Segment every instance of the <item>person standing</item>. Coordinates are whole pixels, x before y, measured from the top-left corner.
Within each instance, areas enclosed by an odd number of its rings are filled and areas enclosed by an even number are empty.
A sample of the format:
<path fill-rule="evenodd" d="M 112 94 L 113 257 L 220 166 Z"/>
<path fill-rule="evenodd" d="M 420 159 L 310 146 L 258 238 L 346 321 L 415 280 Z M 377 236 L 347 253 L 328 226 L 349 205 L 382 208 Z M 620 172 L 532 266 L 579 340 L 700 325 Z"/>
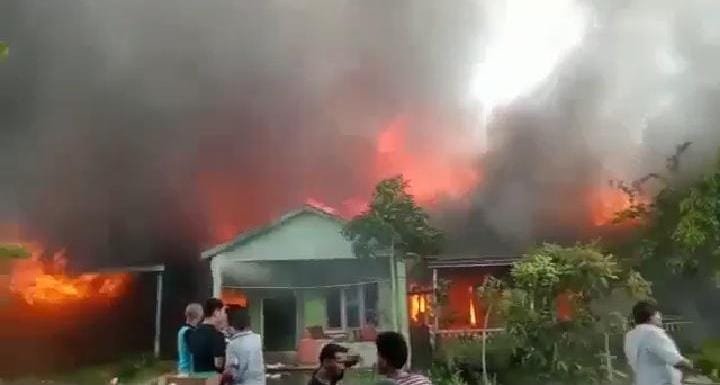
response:
<path fill-rule="evenodd" d="M 634 385 L 680 385 L 682 381 L 682 374 L 679 368 L 692 369 L 692 363 L 679 352 L 676 345 L 662 327 L 662 316 L 656 305 L 645 301 L 640 301 L 632 308 L 632 315 L 636 326 L 626 334 L 624 345 L 624 351 L 630 366 L 634 373 Z"/>
<path fill-rule="evenodd" d="M 188 341 L 188 345 L 192 354 L 193 366 L 194 372 L 211 372 L 215 371 L 221 374 L 224 368 L 225 352 L 225 338 L 222 332 L 227 322 L 224 306 L 222 301 L 216 298 L 209 298 L 205 303 L 203 307 L 204 315 L 204 320 L 189 336 Z"/>
<path fill-rule="evenodd" d="M 416 374 L 411 374 L 404 370 L 408 357 L 408 349 L 406 341 L 402 334 L 394 332 L 385 332 L 378 335 L 376 341 L 377 353 L 378 361 L 377 365 L 378 373 L 386 377 L 388 379 L 381 382 L 384 384 L 390 381 L 396 385 L 432 385 L 431 381 L 427 377 Z"/>
<path fill-rule="evenodd" d="M 230 335 L 226 350 L 226 373 L 230 375 L 232 379 L 232 384 L 237 385 L 266 385 L 265 372 L 262 348 L 262 340 L 260 335 L 253 332 L 250 328 L 250 319 L 249 314 L 246 308 L 236 305 L 229 305 L 226 310 L 229 326 L 229 333 Z"/>
<path fill-rule="evenodd" d="M 203 315 L 203 309 L 201 305 L 197 303 L 190 303 L 185 310 L 185 317 L 186 321 L 184 325 L 179 329 L 177 338 L 178 360 L 178 373 L 183 374 L 190 374 L 193 370 L 192 359 L 192 355 L 189 348 L 188 343 L 189 336 L 195 329 L 201 320 Z"/>
<path fill-rule="evenodd" d="M 319 359 L 320 363 L 320 367 L 314 371 L 307 385 L 335 385 L 339 383 L 344 376 L 344 371 L 346 366 L 348 349 L 340 345 L 333 343 L 328 343 L 322 348 Z"/>

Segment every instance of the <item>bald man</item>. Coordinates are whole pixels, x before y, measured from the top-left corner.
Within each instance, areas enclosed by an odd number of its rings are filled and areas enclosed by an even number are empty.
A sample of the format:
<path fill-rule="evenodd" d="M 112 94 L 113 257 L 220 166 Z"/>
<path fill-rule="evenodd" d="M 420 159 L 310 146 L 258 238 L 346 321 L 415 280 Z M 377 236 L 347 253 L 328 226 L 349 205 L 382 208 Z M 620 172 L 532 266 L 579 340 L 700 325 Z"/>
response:
<path fill-rule="evenodd" d="M 192 356 L 188 346 L 188 336 L 197 326 L 202 319 L 203 313 L 203 309 L 201 305 L 197 303 L 191 303 L 186 308 L 185 312 L 186 322 L 180 329 L 178 333 L 178 372 L 181 374 L 188 374 L 193 371 Z"/>

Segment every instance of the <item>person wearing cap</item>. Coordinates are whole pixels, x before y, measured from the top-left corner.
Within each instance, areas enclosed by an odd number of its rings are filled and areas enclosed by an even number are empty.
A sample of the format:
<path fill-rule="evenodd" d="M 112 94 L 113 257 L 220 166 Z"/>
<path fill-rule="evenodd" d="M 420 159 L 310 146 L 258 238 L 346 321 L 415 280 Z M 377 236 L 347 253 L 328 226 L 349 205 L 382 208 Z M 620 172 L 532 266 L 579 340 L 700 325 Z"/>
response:
<path fill-rule="evenodd" d="M 342 380 L 348 359 L 348 349 L 340 345 L 333 343 L 328 343 L 322 348 L 319 359 L 320 363 L 320 367 L 314 371 L 307 385 L 336 385 Z"/>

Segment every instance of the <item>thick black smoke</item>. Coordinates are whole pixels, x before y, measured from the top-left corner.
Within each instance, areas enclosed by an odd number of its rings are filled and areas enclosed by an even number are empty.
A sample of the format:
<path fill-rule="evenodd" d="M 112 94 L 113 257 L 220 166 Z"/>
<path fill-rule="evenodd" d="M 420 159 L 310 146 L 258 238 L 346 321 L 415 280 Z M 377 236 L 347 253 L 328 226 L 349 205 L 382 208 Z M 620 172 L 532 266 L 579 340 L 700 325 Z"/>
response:
<path fill-rule="evenodd" d="M 476 190 L 474 209 L 468 212 L 448 214 L 459 229 L 456 233 L 457 243 L 490 253 L 520 252 L 537 240 L 571 241 L 601 235 L 601 229 L 593 228 L 591 192 L 608 185 L 610 179 L 630 181 L 652 172 L 664 172 L 666 158 L 674 153 L 676 145 L 692 141 L 691 149 L 682 155 L 682 175 L 687 178 L 696 176 L 717 156 L 720 143 L 720 109 L 720 73 L 717 66 L 720 55 L 720 29 L 713 20 L 720 15 L 720 4 L 700 0 L 680 3 L 672 1 L 586 1 L 581 4 L 589 18 L 583 40 L 555 69 L 550 77 L 531 94 L 497 110 L 487 129 L 488 149 L 484 162 L 486 182 Z"/>
<path fill-rule="evenodd" d="M 378 129 L 392 117 L 417 111 L 436 116 L 459 116 L 468 124 L 447 135 L 465 135 L 473 141 L 484 123 L 475 119 L 482 106 L 467 102 L 468 86 L 488 39 L 483 1 L 217 1 L 9 0 L 0 5 L 0 37 L 12 42 L 11 59 L 0 67 L 0 181 L 0 222 L 23 222 L 43 242 L 70 247 L 72 256 L 85 262 L 114 260 L 149 261 L 171 253 L 192 254 L 208 239 L 218 211 L 226 211 L 244 225 L 258 224 L 316 195 L 331 205 L 367 192 L 377 176 L 367 170 Z M 584 192 L 610 178 L 631 178 L 657 168 L 676 143 L 692 139 L 698 168 L 719 142 L 717 131 L 718 34 L 712 21 L 719 8 L 711 1 L 586 1 L 582 5 L 590 16 L 584 39 L 533 92 L 507 106 L 499 106 L 488 124 L 487 152 L 479 164 L 486 178 L 473 199 L 473 211 L 446 209 L 444 219 L 459 250 L 497 252 L 539 239 L 573 235 L 588 213 Z M 419 142 L 430 133 L 424 128 L 409 132 Z"/>
<path fill-rule="evenodd" d="M 212 2 L 14 1 L 2 15 L 0 35 L 12 42 L 12 58 L 2 66 L 2 198 L 3 220 L 24 222 L 37 239 L 69 247 L 78 258 L 149 258 L 168 243 L 183 241 L 192 244 L 209 240 L 209 190 L 226 198 L 222 203 L 245 224 L 256 224 L 297 205 L 318 189 L 331 204 L 369 190 L 373 176 L 364 171 L 373 153 L 374 139 L 384 121 L 413 108 L 434 108 L 438 113 L 453 108 L 450 102 L 463 86 L 463 63 L 470 63 L 471 32 L 476 26 L 472 1 L 453 9 L 429 3 L 343 2 L 298 3 L 282 1 L 244 2 L 224 1 Z"/>

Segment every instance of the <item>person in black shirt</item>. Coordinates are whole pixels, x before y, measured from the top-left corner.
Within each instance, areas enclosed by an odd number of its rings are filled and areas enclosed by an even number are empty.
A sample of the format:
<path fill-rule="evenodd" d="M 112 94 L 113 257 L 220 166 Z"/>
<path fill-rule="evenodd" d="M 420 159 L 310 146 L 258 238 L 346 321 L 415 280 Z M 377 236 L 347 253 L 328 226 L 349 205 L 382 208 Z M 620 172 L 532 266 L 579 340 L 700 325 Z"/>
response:
<path fill-rule="evenodd" d="M 319 357 L 320 363 L 320 367 L 314 371 L 308 385 L 335 385 L 344 377 L 344 370 L 346 366 L 348 349 L 334 343 L 328 343 L 322 349 Z"/>
<path fill-rule="evenodd" d="M 203 309 L 205 318 L 201 324 L 189 335 L 188 342 L 189 348 L 193 358 L 193 368 L 195 372 L 209 372 L 216 371 L 221 373 L 224 369 L 225 349 L 225 338 L 223 334 L 220 330 L 225 327 L 227 321 L 224 306 L 221 300 L 214 298 L 209 298 L 205 303 Z"/>

